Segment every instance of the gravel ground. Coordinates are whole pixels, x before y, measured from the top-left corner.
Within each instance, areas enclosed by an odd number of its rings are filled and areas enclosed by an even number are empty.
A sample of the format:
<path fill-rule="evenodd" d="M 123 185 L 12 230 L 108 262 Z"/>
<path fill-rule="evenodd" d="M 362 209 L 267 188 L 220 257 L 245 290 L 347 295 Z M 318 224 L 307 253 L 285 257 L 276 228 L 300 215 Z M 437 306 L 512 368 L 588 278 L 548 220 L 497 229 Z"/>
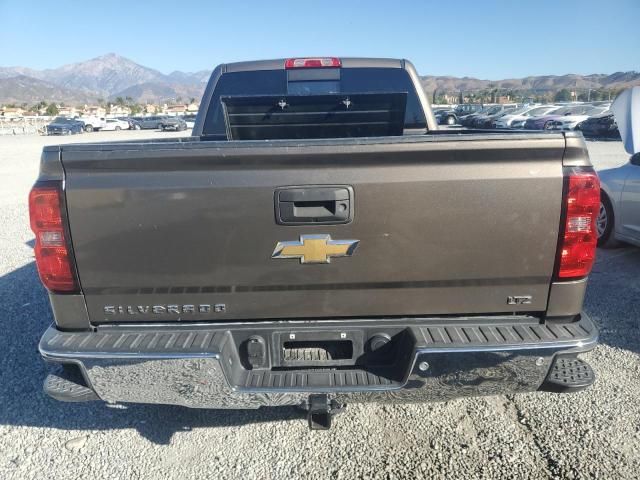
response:
<path fill-rule="evenodd" d="M 27 193 L 36 175 L 41 146 L 61 139 L 30 136 L 0 138 L 1 217 L 0 244 L 0 296 L 4 314 L 0 318 L 0 479 L 91 478 L 300 478 L 638 478 L 640 470 L 640 334 L 638 323 L 640 316 L 640 249 L 628 247 L 600 252 L 589 287 L 585 309 L 601 327 L 601 345 L 587 357 L 599 376 L 596 385 L 583 393 L 560 396 L 547 393 L 459 400 L 438 404 L 399 406 L 377 405 L 351 405 L 328 432 L 310 432 L 295 410 L 286 408 L 251 411 L 201 411 L 175 407 L 149 406 L 109 407 L 103 404 L 63 404 L 49 399 L 40 391 L 45 369 L 37 353 L 38 338 L 52 319 L 48 303 L 34 268 L 26 201 Z M 588 142 L 592 158 L 599 168 L 608 168 L 628 160 L 619 142 Z M 84 141 L 172 135 L 153 132 L 116 132 L 81 135 L 71 140 Z"/>

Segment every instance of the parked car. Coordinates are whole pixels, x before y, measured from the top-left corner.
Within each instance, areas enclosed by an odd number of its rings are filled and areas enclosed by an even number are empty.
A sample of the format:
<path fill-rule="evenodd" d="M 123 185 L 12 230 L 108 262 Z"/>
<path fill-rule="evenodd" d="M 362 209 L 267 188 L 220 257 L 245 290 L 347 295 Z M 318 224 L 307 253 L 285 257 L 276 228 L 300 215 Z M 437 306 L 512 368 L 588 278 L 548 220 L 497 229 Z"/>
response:
<path fill-rule="evenodd" d="M 107 118 L 104 125 L 100 130 L 107 131 L 116 131 L 125 130 L 129 129 L 129 123 L 126 121 L 114 118 Z"/>
<path fill-rule="evenodd" d="M 139 122 L 132 117 L 117 117 L 117 119 L 126 122 L 128 125 L 128 129 L 133 130 L 139 130 Z M 138 128 L 136 128 L 136 125 L 138 125 Z"/>
<path fill-rule="evenodd" d="M 488 105 L 473 113 L 457 117 L 460 124 L 466 127 L 471 127 L 474 120 L 476 117 L 484 115 L 491 115 L 500 111 L 502 107 L 499 105 Z"/>
<path fill-rule="evenodd" d="M 501 117 L 516 110 L 517 106 L 513 105 L 499 105 L 498 108 L 493 109 L 492 111 L 485 114 L 481 114 L 473 118 L 470 123 L 470 127 L 474 128 L 485 129 L 491 128 L 494 126 L 494 122 Z"/>
<path fill-rule="evenodd" d="M 597 106 L 585 105 L 581 109 L 577 109 L 572 113 L 553 120 L 547 123 L 545 129 L 565 131 L 573 130 L 584 121 L 588 119 L 590 116 L 599 115 L 607 111 L 610 105 Z"/>
<path fill-rule="evenodd" d="M 550 122 L 562 117 L 563 116 L 568 116 L 583 111 L 583 105 L 570 105 L 568 106 L 563 106 L 549 113 L 537 116 L 533 116 L 525 121 L 523 128 L 529 130 L 542 130 L 547 128 L 550 124 Z"/>
<path fill-rule="evenodd" d="M 601 184 L 601 200 L 597 222 L 598 244 L 602 246 L 613 246 L 617 240 L 623 241 L 640 246 L 640 152 L 631 157 L 628 163 L 616 168 L 602 170 L 598 172 Z"/>
<path fill-rule="evenodd" d="M 168 404 L 199 408 L 256 408 L 261 406 L 294 405 L 307 409 L 310 428 L 329 428 L 332 414 L 349 402 L 427 402 L 482 395 L 502 395 L 537 391 L 570 392 L 585 389 L 595 381 L 592 369 L 576 355 L 595 348 L 599 330 L 582 308 L 585 288 L 596 250 L 595 221 L 601 193 L 581 134 L 544 132 L 439 130 L 413 65 L 404 59 L 297 58 L 221 65 L 211 73 L 191 140 L 113 142 L 45 147 L 39 178 L 28 197 L 36 263 L 53 307 L 53 318 L 38 346 L 51 369 L 43 389 L 57 400 Z M 312 94 L 294 94 L 313 83 Z"/>
<path fill-rule="evenodd" d="M 602 246 L 613 246 L 618 240 L 640 246 L 640 87 L 633 87 L 622 92 L 610 107 L 616 119 L 624 148 L 631 156 L 629 162 L 619 167 L 603 170 L 598 172 L 601 184 L 601 200 L 597 222 L 598 244 Z"/>
<path fill-rule="evenodd" d="M 56 117 L 52 122 L 47 125 L 46 130 L 48 135 L 65 135 L 78 134 L 84 132 L 84 123 L 74 118 L 66 117 Z"/>
<path fill-rule="evenodd" d="M 582 122 L 578 127 L 585 137 L 600 138 L 609 138 L 618 139 L 620 138 L 620 134 L 614 115 L 611 111 L 607 111 L 601 114 L 593 116 Z"/>
<path fill-rule="evenodd" d="M 131 130 L 140 130 L 142 129 L 141 122 L 139 119 L 131 117 L 128 120 L 130 127 Z"/>
<path fill-rule="evenodd" d="M 459 117 L 479 112 L 483 109 L 483 104 L 458 104 L 454 109 L 456 116 Z"/>
<path fill-rule="evenodd" d="M 84 124 L 84 130 L 87 132 L 97 131 L 103 128 L 106 124 L 106 119 L 102 117 L 92 116 L 83 116 L 79 118 Z"/>
<path fill-rule="evenodd" d="M 178 117 L 167 117 L 161 122 L 160 129 L 163 131 L 182 131 L 188 129 L 187 124 L 182 118 Z"/>
<path fill-rule="evenodd" d="M 546 115 L 561 107 L 554 105 L 531 105 L 529 106 L 520 108 L 505 115 L 496 120 L 495 125 L 496 128 L 521 128 L 527 119 L 535 116 Z"/>
<path fill-rule="evenodd" d="M 146 117 L 136 117 L 136 119 L 139 123 L 141 129 L 161 129 L 162 123 L 169 117 L 163 116 L 148 116 Z"/>
<path fill-rule="evenodd" d="M 433 112 L 438 125 L 454 125 L 458 122 L 458 118 L 456 112 L 452 109 L 437 109 Z"/>
<path fill-rule="evenodd" d="M 196 119 L 196 115 L 183 115 L 185 116 L 181 117 L 186 123 L 188 128 L 193 128 L 195 124 Z"/>

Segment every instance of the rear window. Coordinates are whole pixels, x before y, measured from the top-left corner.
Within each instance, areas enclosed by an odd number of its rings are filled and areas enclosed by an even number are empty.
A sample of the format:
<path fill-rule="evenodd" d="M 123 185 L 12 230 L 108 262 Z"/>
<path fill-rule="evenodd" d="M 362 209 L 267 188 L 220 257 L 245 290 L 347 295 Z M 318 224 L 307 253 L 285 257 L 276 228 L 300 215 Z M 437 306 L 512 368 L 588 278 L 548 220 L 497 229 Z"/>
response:
<path fill-rule="evenodd" d="M 287 70 L 270 70 L 226 73 L 221 76 L 216 85 L 205 121 L 203 131 L 204 135 L 226 136 L 223 112 L 220 97 L 228 96 L 273 95 L 319 95 L 333 93 L 407 93 L 407 100 L 404 129 L 426 128 L 426 120 L 413 84 L 406 70 L 387 68 L 344 68 L 339 70 L 339 79 L 287 81 Z"/>

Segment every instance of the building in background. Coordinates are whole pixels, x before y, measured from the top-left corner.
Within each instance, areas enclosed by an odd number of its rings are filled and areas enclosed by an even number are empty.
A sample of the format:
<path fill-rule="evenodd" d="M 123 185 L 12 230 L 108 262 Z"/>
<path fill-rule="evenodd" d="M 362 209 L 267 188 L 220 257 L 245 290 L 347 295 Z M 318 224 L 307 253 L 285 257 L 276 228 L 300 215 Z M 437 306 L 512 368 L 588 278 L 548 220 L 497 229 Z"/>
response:
<path fill-rule="evenodd" d="M 109 108 L 109 113 L 111 116 L 120 117 L 126 117 L 131 115 L 131 110 L 128 106 L 124 105 L 117 105 L 111 104 Z"/>
<path fill-rule="evenodd" d="M 104 107 L 97 105 L 85 105 L 82 113 L 86 116 L 93 116 L 101 118 L 106 116 L 106 110 Z"/>
<path fill-rule="evenodd" d="M 23 116 L 24 115 L 24 111 L 22 108 L 18 107 L 3 107 L 1 112 L 3 117 L 7 119 L 10 118 L 19 118 Z"/>
<path fill-rule="evenodd" d="M 76 107 L 64 106 L 59 105 L 58 108 L 58 114 L 59 116 L 72 117 L 80 116 L 80 113 Z"/>

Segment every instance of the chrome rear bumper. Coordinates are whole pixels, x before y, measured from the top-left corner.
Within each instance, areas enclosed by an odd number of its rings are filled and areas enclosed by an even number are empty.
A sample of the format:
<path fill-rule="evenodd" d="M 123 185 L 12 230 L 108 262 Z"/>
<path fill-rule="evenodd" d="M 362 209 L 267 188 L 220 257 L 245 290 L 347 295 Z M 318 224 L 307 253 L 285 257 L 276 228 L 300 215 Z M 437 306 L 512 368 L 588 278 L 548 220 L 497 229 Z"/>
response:
<path fill-rule="evenodd" d="M 459 397 L 527 392 L 543 389 L 556 360 L 593 349 L 597 341 L 597 328 L 584 314 L 579 321 L 561 324 L 544 324 L 516 317 L 453 319 L 310 322 L 281 322 L 250 324 L 109 327 L 93 332 L 61 332 L 50 326 L 39 345 L 42 357 L 49 362 L 76 365 L 84 378 L 85 386 L 103 401 L 181 405 L 196 408 L 257 408 L 261 406 L 302 405 L 314 394 L 323 394 L 339 403 L 368 402 L 423 402 L 448 400 Z M 284 367 L 276 361 L 279 337 L 294 335 L 334 334 L 363 339 L 363 353 L 371 332 L 386 332 L 396 343 L 393 363 L 367 363 L 365 352 L 358 360 L 343 362 L 339 365 Z M 265 338 L 270 358 L 265 368 L 250 368 L 242 358 L 243 340 L 257 333 Z M 67 400 L 62 392 L 47 390 L 55 398 Z M 75 398 L 92 399 L 92 395 L 80 395 L 75 391 Z"/>

